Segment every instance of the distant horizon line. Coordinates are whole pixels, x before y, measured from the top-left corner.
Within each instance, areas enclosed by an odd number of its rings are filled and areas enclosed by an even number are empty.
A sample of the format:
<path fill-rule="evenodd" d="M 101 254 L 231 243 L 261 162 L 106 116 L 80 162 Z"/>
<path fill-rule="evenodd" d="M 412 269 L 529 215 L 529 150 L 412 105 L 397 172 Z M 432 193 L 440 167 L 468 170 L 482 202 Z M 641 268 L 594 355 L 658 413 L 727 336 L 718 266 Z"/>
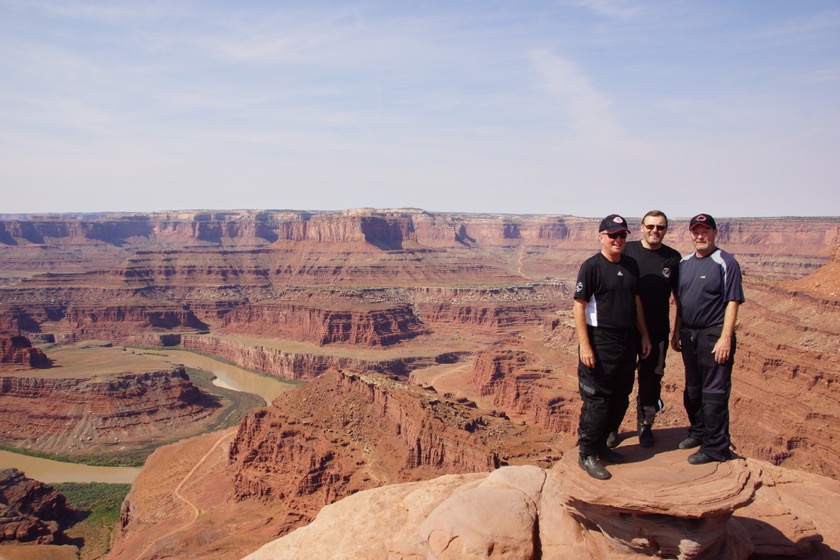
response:
<path fill-rule="evenodd" d="M 312 214 L 369 215 L 403 213 L 438 215 L 501 216 L 546 217 L 568 217 L 586 219 L 599 219 L 604 216 L 588 216 L 565 213 L 492 212 L 444 211 L 435 211 L 414 207 L 389 207 L 385 208 L 367 207 L 356 207 L 337 210 L 278 208 L 195 208 L 133 211 L 129 210 L 103 211 L 70 211 L 12 212 L 0 213 L 0 220 L 9 220 L 39 218 L 66 218 L 93 219 L 111 216 L 128 216 L 191 213 L 197 214 L 206 213 L 289 213 Z M 742 216 L 734 215 L 728 216 L 716 214 L 717 219 L 776 220 L 795 219 L 822 220 L 840 219 L 839 215 L 746 215 Z M 688 220 L 692 216 L 669 216 L 669 220 Z M 622 215 L 631 218 L 641 218 L 630 214 Z"/>

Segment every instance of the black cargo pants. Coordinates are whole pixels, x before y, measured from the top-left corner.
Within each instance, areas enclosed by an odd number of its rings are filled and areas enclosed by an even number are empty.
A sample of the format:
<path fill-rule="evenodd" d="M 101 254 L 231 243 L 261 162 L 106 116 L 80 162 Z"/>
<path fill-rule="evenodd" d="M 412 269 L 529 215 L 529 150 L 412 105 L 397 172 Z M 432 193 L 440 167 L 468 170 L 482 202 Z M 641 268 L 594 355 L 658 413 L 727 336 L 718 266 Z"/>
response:
<path fill-rule="evenodd" d="M 579 361 L 578 367 L 579 389 L 583 401 L 580 417 L 578 435 L 578 445 L 581 456 L 597 455 L 600 448 L 604 446 L 610 431 L 617 430 L 625 414 L 629 404 L 629 396 L 633 387 L 637 349 L 637 335 L 635 330 L 620 330 L 595 327 L 588 327 L 588 332 L 595 358 L 595 367 L 589 368 Z"/>

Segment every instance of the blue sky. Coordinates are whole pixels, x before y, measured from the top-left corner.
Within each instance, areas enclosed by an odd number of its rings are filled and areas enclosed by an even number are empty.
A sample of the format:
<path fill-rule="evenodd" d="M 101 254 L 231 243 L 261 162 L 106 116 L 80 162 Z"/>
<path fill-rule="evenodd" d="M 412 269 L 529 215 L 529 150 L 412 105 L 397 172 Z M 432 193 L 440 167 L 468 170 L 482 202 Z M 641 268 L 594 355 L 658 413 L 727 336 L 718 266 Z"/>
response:
<path fill-rule="evenodd" d="M 639 216 L 655 206 L 678 218 L 705 211 L 720 216 L 840 215 L 840 2 L 801 0 L 578 0 L 293 2 L 0 0 L 0 213 L 147 211 L 178 209 L 281 209 L 326 210 L 411 207 L 434 211 Z"/>

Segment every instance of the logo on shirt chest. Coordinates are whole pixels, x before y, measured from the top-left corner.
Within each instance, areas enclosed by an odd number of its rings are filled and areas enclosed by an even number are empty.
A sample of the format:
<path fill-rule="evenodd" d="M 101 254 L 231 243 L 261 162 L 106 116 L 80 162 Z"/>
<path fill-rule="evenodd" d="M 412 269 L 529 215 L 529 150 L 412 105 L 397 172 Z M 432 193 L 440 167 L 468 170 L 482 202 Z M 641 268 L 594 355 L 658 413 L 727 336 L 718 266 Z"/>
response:
<path fill-rule="evenodd" d="M 666 278 L 670 278 L 671 276 L 671 269 L 667 267 L 666 267 L 662 269 L 662 276 Z"/>

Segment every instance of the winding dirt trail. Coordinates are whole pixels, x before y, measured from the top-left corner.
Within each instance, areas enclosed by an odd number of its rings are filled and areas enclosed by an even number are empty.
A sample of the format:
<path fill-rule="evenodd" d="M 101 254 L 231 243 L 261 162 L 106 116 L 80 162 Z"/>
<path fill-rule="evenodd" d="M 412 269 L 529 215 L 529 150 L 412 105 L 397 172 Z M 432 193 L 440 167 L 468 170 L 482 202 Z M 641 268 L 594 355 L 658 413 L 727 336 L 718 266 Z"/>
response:
<path fill-rule="evenodd" d="M 200 512 L 198 507 L 181 493 L 181 490 L 193 475 L 207 460 L 225 440 L 234 436 L 236 432 L 232 431 L 228 433 L 221 435 L 209 450 L 201 457 L 187 474 L 182 479 L 176 487 L 174 491 L 174 495 L 192 509 L 193 513 L 192 519 L 188 522 L 164 534 L 159 536 L 149 543 L 146 546 L 133 560 L 141 560 L 147 552 L 155 546 L 159 542 L 170 537 L 175 534 L 184 530 L 195 524 Z"/>

